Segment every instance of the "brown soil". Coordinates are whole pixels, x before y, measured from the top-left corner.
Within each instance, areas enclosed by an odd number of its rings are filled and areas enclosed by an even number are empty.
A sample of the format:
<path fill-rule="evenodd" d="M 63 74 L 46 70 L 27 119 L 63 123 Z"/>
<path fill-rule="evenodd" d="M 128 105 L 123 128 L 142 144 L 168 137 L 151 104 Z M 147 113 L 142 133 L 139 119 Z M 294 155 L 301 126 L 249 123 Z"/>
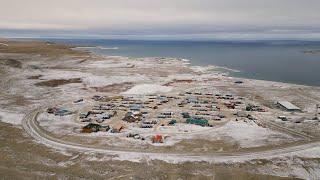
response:
<path fill-rule="evenodd" d="M 28 79 L 40 79 L 38 78 L 42 77 L 42 75 L 36 75 L 34 76 L 30 76 L 26 78 Z"/>
<path fill-rule="evenodd" d="M 0 65 L 3 64 L 1 65 L 5 65 L 10 67 L 17 68 L 21 69 L 22 68 L 22 64 L 19 60 L 11 59 L 0 59 Z"/>
<path fill-rule="evenodd" d="M 190 162 L 179 164 L 169 164 L 162 161 L 150 161 L 141 163 L 125 161 L 101 160 L 104 156 L 100 154 L 95 154 L 96 161 L 87 161 L 88 155 L 69 152 L 71 156 L 63 155 L 35 142 L 28 136 L 23 133 L 23 130 L 4 123 L 0 123 L 0 169 L 1 179 L 112 179 L 176 179 L 218 179 L 224 180 L 235 179 L 239 180 L 250 179 L 272 180 L 283 179 L 294 179 L 292 178 L 282 178 L 274 176 L 264 175 L 259 175 L 248 173 L 247 170 L 256 168 L 252 164 L 230 165 L 217 165 L 201 162 Z"/>
<path fill-rule="evenodd" d="M 210 140 L 198 139 L 194 139 L 192 140 L 184 140 L 178 143 L 177 143 L 176 147 L 177 149 L 181 149 L 181 151 L 191 152 L 196 152 L 194 153 L 203 152 L 204 154 L 206 153 L 223 151 L 224 152 L 236 151 L 240 148 L 238 144 L 227 141 L 221 140 Z"/>
<path fill-rule="evenodd" d="M 195 81 L 192 80 L 174 80 L 170 82 L 169 82 L 163 85 L 166 86 L 171 86 L 177 83 L 191 83 Z"/>
<path fill-rule="evenodd" d="M 37 86 L 42 86 L 53 87 L 57 87 L 63 85 L 74 83 L 82 83 L 82 82 L 81 78 L 74 78 L 70 79 L 56 79 L 44 81 L 36 83 L 34 84 Z"/>
<path fill-rule="evenodd" d="M 125 82 L 127 83 L 122 83 L 109 85 L 101 87 L 93 87 L 93 89 L 94 89 L 98 92 L 107 92 L 118 93 L 123 92 L 133 87 L 133 83 Z"/>
<path fill-rule="evenodd" d="M 80 55 L 89 54 L 86 52 L 81 51 L 77 51 L 70 49 L 73 47 L 66 45 L 56 44 L 47 42 L 33 41 L 6 41 L 0 40 L 0 43 L 4 43 L 9 45 L 7 46 L 0 46 L 0 52 L 9 53 L 38 54 L 42 55 L 43 56 L 58 56 L 58 57 L 66 55 Z"/>
<path fill-rule="evenodd" d="M 26 98 L 24 96 L 18 95 L 13 96 L 7 97 L 8 103 L 5 103 L 5 106 L 26 106 L 30 105 L 31 102 Z"/>

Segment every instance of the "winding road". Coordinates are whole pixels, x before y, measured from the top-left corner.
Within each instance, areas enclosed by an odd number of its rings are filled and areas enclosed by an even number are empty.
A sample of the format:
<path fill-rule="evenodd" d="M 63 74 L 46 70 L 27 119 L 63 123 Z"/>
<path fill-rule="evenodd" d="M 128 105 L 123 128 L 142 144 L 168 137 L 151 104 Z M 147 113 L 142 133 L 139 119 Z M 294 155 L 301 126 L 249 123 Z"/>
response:
<path fill-rule="evenodd" d="M 215 162 L 238 161 L 243 161 L 247 160 L 258 159 L 273 158 L 273 157 L 289 155 L 293 153 L 306 150 L 311 148 L 320 147 L 320 141 L 313 142 L 309 141 L 304 144 L 281 148 L 277 148 L 269 150 L 249 152 L 237 152 L 227 153 L 221 152 L 213 153 L 209 155 L 195 154 L 162 153 L 150 152 L 136 152 L 125 150 L 113 150 L 106 148 L 97 147 L 70 142 L 66 141 L 50 136 L 43 131 L 38 124 L 37 119 L 38 114 L 43 111 L 40 109 L 35 109 L 26 115 L 23 120 L 22 123 L 24 130 L 32 137 L 39 142 L 47 146 L 60 150 L 69 150 L 79 152 L 86 152 L 101 153 L 119 157 L 124 156 L 130 160 L 130 158 L 139 159 L 143 158 L 156 159 L 170 161 L 202 161 Z"/>

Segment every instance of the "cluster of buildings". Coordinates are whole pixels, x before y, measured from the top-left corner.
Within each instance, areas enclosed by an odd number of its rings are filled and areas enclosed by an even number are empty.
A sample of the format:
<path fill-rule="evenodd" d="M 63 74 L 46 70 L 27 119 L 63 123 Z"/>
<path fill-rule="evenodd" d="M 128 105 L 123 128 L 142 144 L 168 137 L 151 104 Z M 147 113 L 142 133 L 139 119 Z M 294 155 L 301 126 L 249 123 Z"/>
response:
<path fill-rule="evenodd" d="M 94 96 L 92 99 L 99 102 L 88 111 L 80 113 L 79 117 L 81 122 L 114 124 L 123 124 L 123 129 L 127 126 L 133 124 L 141 128 L 155 128 L 159 126 L 173 126 L 177 123 L 182 123 L 193 124 L 203 126 L 213 126 L 213 121 L 220 121 L 226 118 L 225 111 L 231 110 L 235 111 L 245 108 L 243 98 L 231 95 L 232 94 L 215 94 L 207 92 L 205 93 L 199 91 L 193 92 L 188 91 L 174 95 L 157 95 L 135 96 L 104 97 L 100 96 Z M 110 127 L 110 131 L 114 128 Z"/>
<path fill-rule="evenodd" d="M 117 133 L 122 132 L 132 126 L 144 129 L 156 129 L 162 126 L 174 126 L 178 123 L 194 124 L 195 125 L 212 127 L 217 122 L 225 120 L 235 119 L 256 120 L 250 113 L 254 111 L 259 112 L 266 112 L 266 109 L 261 106 L 252 103 L 248 103 L 245 98 L 229 94 L 225 94 L 197 91 L 187 91 L 173 95 L 156 95 L 134 96 L 118 96 L 114 97 L 94 96 L 92 98 L 96 103 L 88 109 L 79 113 L 79 121 L 83 123 L 89 123 L 82 128 L 81 132 L 86 133 L 105 131 L 113 133 Z M 72 113 L 66 109 L 56 108 L 49 108 L 47 112 L 57 115 L 67 115 Z M 288 102 L 281 102 L 278 105 L 290 111 L 295 111 L 300 109 Z M 127 136 L 131 138 L 145 140 L 145 138 L 134 132 L 130 132 Z M 158 134 L 151 140 L 154 142 L 163 142 L 164 138 Z"/>

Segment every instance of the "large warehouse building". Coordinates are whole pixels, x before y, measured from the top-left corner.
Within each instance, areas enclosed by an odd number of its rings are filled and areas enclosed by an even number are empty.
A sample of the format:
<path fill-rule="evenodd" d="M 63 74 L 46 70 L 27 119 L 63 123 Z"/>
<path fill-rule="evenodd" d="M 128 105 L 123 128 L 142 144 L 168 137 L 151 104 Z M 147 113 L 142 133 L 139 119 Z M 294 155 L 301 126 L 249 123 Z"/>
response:
<path fill-rule="evenodd" d="M 278 101 L 277 104 L 288 111 L 301 111 L 301 109 L 293 104 L 287 101 Z"/>

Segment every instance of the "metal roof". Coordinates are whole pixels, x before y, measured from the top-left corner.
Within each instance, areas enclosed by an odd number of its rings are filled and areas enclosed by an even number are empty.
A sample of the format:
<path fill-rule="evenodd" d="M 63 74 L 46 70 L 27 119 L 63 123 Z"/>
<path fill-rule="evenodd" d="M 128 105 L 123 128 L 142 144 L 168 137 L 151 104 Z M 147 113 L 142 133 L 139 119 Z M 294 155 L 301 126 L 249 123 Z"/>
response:
<path fill-rule="evenodd" d="M 300 108 L 291 103 L 287 101 L 278 101 L 278 105 L 279 104 L 289 110 L 300 110 Z"/>

